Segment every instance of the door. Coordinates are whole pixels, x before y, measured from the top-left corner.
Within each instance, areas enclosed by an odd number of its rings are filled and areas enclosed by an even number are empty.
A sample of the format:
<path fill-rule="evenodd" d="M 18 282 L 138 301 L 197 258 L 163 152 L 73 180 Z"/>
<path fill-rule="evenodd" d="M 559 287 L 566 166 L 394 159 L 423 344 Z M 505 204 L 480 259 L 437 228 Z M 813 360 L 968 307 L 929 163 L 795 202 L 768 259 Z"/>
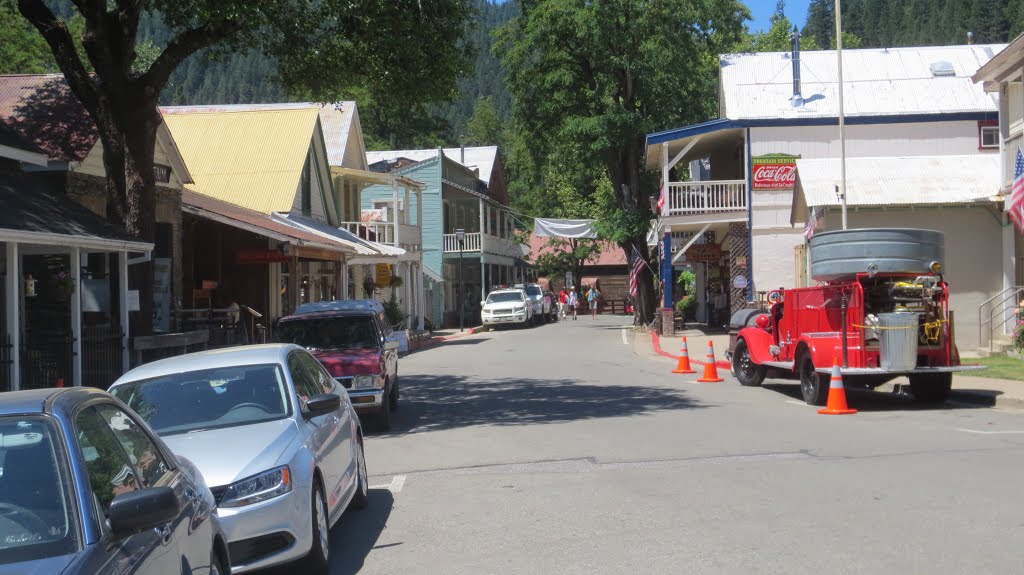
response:
<path fill-rule="evenodd" d="M 79 444 L 86 466 L 94 502 L 101 514 L 105 516 L 113 499 L 120 494 L 143 488 L 147 474 L 152 477 L 164 465 L 162 458 L 152 460 L 146 464 L 142 472 L 136 468 L 105 418 L 95 407 L 87 407 L 76 415 L 74 425 Z M 107 549 L 108 563 L 104 572 L 117 573 L 178 573 L 181 569 L 177 544 L 171 524 L 159 528 L 146 530 L 115 541 L 110 532 L 105 530 L 101 544 Z"/>
<path fill-rule="evenodd" d="M 191 478 L 169 464 L 155 442 L 134 417 L 113 403 L 101 403 L 95 407 L 111 430 L 137 471 L 145 488 L 170 486 L 175 492 L 181 507 L 180 513 L 170 526 L 175 558 L 181 556 L 192 571 L 205 572 L 210 563 L 213 535 L 208 510 L 202 508 L 202 500 Z"/>
<path fill-rule="evenodd" d="M 356 439 L 353 432 L 353 411 L 349 407 L 349 398 L 347 390 L 336 381 L 323 366 L 323 365 L 309 354 L 305 354 L 303 361 L 313 377 L 322 393 L 335 394 L 341 398 L 341 407 L 327 416 L 330 426 L 335 430 L 331 435 L 332 440 L 328 448 L 329 467 L 338 469 L 339 481 L 335 493 L 328 494 L 332 518 L 335 512 L 332 507 L 340 506 L 336 511 L 339 515 L 345 509 L 339 505 L 347 502 L 349 493 L 355 485 L 357 468 L 356 450 Z"/>
<path fill-rule="evenodd" d="M 305 425 L 309 426 L 311 434 L 311 446 L 324 479 L 329 515 L 333 515 L 343 489 L 344 471 L 348 467 L 351 456 L 344 448 L 351 434 L 348 430 L 342 429 L 337 411 L 305 420 Z M 319 374 L 326 374 L 317 360 L 305 351 L 294 351 L 289 357 L 288 365 L 295 391 L 303 410 L 309 398 L 328 392 L 329 388 Z"/>

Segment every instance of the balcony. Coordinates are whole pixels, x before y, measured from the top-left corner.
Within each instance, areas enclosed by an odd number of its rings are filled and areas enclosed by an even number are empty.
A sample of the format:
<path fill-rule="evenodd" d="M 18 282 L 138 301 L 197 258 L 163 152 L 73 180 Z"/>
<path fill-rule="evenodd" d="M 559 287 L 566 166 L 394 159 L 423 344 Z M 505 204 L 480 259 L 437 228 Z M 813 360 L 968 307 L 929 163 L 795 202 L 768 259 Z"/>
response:
<path fill-rule="evenodd" d="M 516 258 L 525 256 L 523 246 L 510 239 L 477 232 L 478 233 L 465 233 L 462 250 L 463 253 L 487 253 Z M 444 234 L 444 253 L 456 253 L 460 251 L 456 234 Z"/>
<path fill-rule="evenodd" d="M 394 222 L 341 222 L 338 227 L 364 239 L 391 246 L 400 247 L 404 245 L 420 245 L 422 237 L 420 227 L 411 225 L 399 224 L 398 229 L 399 234 L 398 243 L 396 243 Z"/>
<path fill-rule="evenodd" d="M 666 199 L 662 211 L 662 217 L 683 216 L 706 216 L 702 219 L 717 221 L 727 221 L 747 212 L 747 186 L 745 180 L 729 180 L 725 181 L 677 182 L 669 182 Z"/>

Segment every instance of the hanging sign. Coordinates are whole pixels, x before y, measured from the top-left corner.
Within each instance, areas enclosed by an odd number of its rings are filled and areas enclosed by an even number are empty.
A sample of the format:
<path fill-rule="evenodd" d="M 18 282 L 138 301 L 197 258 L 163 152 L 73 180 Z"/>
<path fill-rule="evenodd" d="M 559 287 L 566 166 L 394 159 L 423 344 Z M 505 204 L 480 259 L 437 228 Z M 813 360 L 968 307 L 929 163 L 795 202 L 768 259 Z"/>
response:
<path fill-rule="evenodd" d="M 752 187 L 753 191 L 776 190 L 793 190 L 795 186 L 796 172 L 796 161 L 800 156 L 782 154 L 769 154 L 752 158 Z"/>
<path fill-rule="evenodd" d="M 722 251 L 720 246 L 716 244 L 695 244 L 687 249 L 685 255 L 687 262 L 696 263 L 710 263 L 717 262 L 722 256 Z"/>
<path fill-rule="evenodd" d="M 171 167 L 157 164 L 154 167 L 154 177 L 156 182 L 165 183 L 169 183 L 172 170 L 171 171 Z"/>
<path fill-rule="evenodd" d="M 390 284 L 391 280 L 391 266 L 388 264 L 376 264 L 376 282 L 377 286 L 386 286 Z"/>
<path fill-rule="evenodd" d="M 744 289 L 748 287 L 748 282 L 746 276 L 738 275 L 733 278 L 733 287 L 736 289 Z"/>

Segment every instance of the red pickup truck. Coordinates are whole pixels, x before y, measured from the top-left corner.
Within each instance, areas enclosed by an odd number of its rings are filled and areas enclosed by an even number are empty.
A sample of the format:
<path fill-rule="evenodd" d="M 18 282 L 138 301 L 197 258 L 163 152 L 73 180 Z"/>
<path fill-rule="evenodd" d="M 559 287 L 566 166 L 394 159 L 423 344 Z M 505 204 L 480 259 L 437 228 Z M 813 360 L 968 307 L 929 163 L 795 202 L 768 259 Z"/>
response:
<path fill-rule="evenodd" d="M 357 413 L 369 420 L 377 431 L 388 431 L 391 426 L 392 412 L 398 407 L 399 393 L 397 370 L 399 342 L 384 317 L 382 304 L 374 300 L 345 300 L 302 305 L 293 314 L 279 319 L 274 331 L 276 341 L 297 344 L 308 349 L 347 390 Z"/>

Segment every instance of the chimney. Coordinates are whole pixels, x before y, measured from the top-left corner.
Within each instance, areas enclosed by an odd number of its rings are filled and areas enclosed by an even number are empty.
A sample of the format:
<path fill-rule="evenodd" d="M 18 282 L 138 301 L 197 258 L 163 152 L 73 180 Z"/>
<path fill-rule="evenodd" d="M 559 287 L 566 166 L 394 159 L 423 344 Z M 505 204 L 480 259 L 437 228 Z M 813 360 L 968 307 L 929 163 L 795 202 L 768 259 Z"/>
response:
<path fill-rule="evenodd" d="M 968 31 L 967 34 L 967 43 L 968 45 L 972 45 L 974 44 L 973 39 L 973 32 Z"/>
<path fill-rule="evenodd" d="M 800 33 L 795 25 L 791 37 L 791 56 L 793 71 L 793 95 L 791 99 L 793 107 L 801 107 L 803 103 L 801 92 L 800 63 L 800 47 L 799 49 Z"/>
<path fill-rule="evenodd" d="M 464 165 L 465 165 L 465 145 L 461 145 L 460 150 L 460 163 Z"/>

